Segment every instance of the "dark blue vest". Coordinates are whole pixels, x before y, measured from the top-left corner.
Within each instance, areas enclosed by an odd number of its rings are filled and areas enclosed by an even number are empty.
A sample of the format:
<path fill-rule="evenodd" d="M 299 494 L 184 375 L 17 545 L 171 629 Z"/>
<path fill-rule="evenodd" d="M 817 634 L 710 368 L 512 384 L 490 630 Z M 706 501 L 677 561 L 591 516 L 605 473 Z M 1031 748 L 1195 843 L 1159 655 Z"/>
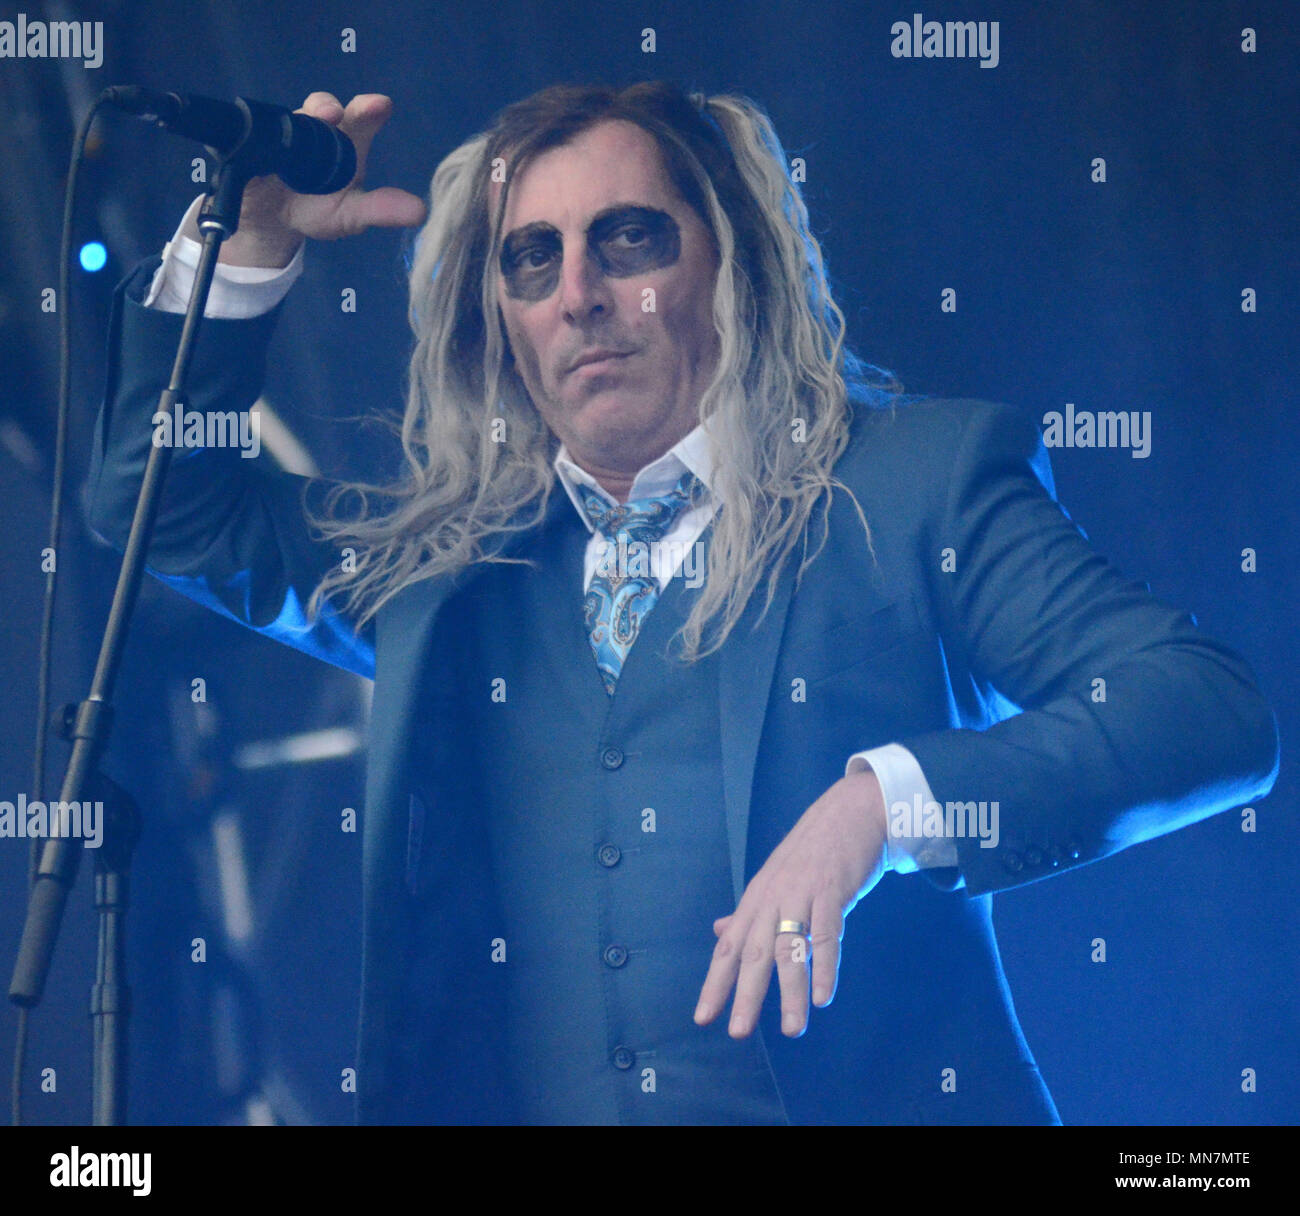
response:
<path fill-rule="evenodd" d="M 467 625 L 462 669 L 465 738 L 471 739 L 491 862 L 500 902 L 505 959 L 507 1065 L 525 1123 L 647 1124 L 788 1122 L 760 1033 L 735 1042 L 726 1034 L 726 1012 L 707 1028 L 696 1027 L 692 1015 L 715 942 L 711 923 L 734 910 L 722 792 L 716 660 L 686 665 L 668 655 L 669 643 L 697 594 L 676 577 L 660 598 L 626 660 L 614 698 L 604 691 L 582 618 L 581 571 L 588 532 L 564 502 L 535 541 L 519 553 L 537 565 L 497 565 L 475 578 L 453 610 Z"/>

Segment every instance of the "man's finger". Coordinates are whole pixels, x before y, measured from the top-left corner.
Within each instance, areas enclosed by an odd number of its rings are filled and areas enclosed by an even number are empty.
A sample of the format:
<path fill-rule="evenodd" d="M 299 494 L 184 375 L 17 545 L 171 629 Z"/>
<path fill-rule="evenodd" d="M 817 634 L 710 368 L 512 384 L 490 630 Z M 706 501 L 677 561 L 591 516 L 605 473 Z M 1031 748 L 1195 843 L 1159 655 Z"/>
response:
<path fill-rule="evenodd" d="M 752 922 L 740 955 L 740 966 L 737 978 L 728 1033 L 734 1038 L 742 1038 L 751 1033 L 755 1025 L 771 979 L 776 938 L 777 916 L 773 914 L 758 917 Z"/>
<path fill-rule="evenodd" d="M 813 1003 L 820 1008 L 828 1005 L 834 997 L 837 985 L 840 950 L 844 927 L 844 912 L 831 900 L 821 898 L 814 905 L 811 918 L 812 950 L 812 983 Z"/>
<path fill-rule="evenodd" d="M 350 218 L 358 232 L 370 227 L 407 227 L 422 223 L 428 214 L 425 202 L 415 195 L 395 187 L 380 187 L 369 191 L 359 192 L 345 200 L 351 213 Z"/>
<path fill-rule="evenodd" d="M 807 937 L 792 932 L 776 935 L 774 952 L 781 998 L 782 1032 L 789 1037 L 799 1037 L 806 1030 L 809 1012 L 809 966 L 811 949 Z M 810 914 L 805 913 L 799 920 L 806 925 Z"/>
<path fill-rule="evenodd" d="M 345 108 L 338 98 L 329 92 L 317 91 L 310 94 L 304 101 L 298 112 L 320 119 L 332 125 L 337 125 L 344 116 Z"/>
<path fill-rule="evenodd" d="M 364 170 L 370 148 L 376 134 L 392 115 L 393 102 L 388 96 L 379 94 L 361 94 L 350 100 L 338 125 L 340 130 L 350 138 L 356 148 L 358 167 L 357 178 L 358 184 L 364 177 Z"/>
<path fill-rule="evenodd" d="M 743 931 L 736 931 L 736 913 L 714 922 L 714 927 L 719 939 L 714 948 L 710 965 L 700 995 L 694 1017 L 697 1024 L 705 1025 L 713 1021 L 725 1005 L 736 979 L 744 940 Z M 719 930 L 724 921 L 730 923 Z"/>

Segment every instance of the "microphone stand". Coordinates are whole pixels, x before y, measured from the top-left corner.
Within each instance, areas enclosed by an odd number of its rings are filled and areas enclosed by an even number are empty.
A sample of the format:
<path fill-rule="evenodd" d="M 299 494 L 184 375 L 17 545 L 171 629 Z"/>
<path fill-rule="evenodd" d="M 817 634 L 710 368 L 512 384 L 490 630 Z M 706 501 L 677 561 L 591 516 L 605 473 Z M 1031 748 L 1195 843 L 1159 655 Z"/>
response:
<path fill-rule="evenodd" d="M 125 966 L 125 925 L 131 853 L 141 830 L 138 810 L 98 769 L 111 730 L 113 689 L 142 578 L 172 448 L 155 443 L 150 450 L 88 697 L 65 711 L 64 735 L 72 741 L 71 755 L 59 797 L 61 803 L 82 802 L 87 795 L 103 792 L 109 796 L 94 884 L 99 930 L 95 984 L 90 998 L 94 1031 L 93 1124 L 99 1126 L 124 1124 L 127 1106 L 127 1054 L 130 995 Z M 8 996 L 16 1005 L 33 1008 L 43 995 L 64 910 L 80 862 L 81 843 L 54 832 L 52 819 L 31 894 Z M 237 230 L 244 187 L 252 174 L 235 153 L 220 161 L 199 216 L 202 250 L 168 386 L 160 395 L 158 411 L 171 415 L 177 403 L 183 403 L 189 368 L 222 242 Z"/>

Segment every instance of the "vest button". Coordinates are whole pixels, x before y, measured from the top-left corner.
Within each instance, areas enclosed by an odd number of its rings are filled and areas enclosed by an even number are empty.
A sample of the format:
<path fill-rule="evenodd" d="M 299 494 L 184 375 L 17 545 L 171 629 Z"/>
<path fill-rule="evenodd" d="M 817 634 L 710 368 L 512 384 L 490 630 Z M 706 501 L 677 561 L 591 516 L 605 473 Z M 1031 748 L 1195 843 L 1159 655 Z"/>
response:
<path fill-rule="evenodd" d="M 612 968 L 622 967 L 626 962 L 628 957 L 626 949 L 617 945 L 611 945 L 605 949 L 602 956 L 606 964 Z"/>
<path fill-rule="evenodd" d="M 608 867 L 612 867 L 618 864 L 621 857 L 621 852 L 619 848 L 612 844 L 604 844 L 597 850 L 597 858 L 601 865 Z"/>
<path fill-rule="evenodd" d="M 623 764 L 624 758 L 624 753 L 619 749 L 615 747 L 606 747 L 601 754 L 601 763 L 604 768 L 608 770 L 613 770 L 618 768 Z"/>
<path fill-rule="evenodd" d="M 629 1048 L 625 1046 L 618 1046 L 612 1054 L 612 1061 L 615 1067 L 624 1070 L 631 1068 L 635 1062 L 635 1053 Z"/>

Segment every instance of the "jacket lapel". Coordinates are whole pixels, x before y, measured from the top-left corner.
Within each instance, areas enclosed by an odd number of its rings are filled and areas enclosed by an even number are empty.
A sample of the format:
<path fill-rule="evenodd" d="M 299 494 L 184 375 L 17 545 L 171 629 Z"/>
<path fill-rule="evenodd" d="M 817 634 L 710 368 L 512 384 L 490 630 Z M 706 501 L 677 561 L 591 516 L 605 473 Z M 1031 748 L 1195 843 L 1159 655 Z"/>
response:
<path fill-rule="evenodd" d="M 722 757 L 725 807 L 735 898 L 738 904 L 745 888 L 745 867 L 753 781 L 758 750 L 771 692 L 771 687 L 791 599 L 798 562 L 791 557 L 779 577 L 770 607 L 759 622 L 766 589 L 760 584 L 751 597 L 748 607 L 719 653 L 719 684 Z"/>
<path fill-rule="evenodd" d="M 450 595 L 468 584 L 484 570 L 484 564 L 477 563 L 453 578 L 444 576 L 418 582 L 396 595 L 381 613 L 376 651 L 376 686 L 393 690 L 385 717 L 386 728 L 395 732 L 393 737 L 405 738 L 411 727 L 421 676 L 424 672 L 437 615 Z M 562 487 L 556 485 L 550 495 L 542 522 L 534 528 L 508 533 L 497 545 L 498 555 L 510 555 L 560 511 L 574 509 Z"/>

